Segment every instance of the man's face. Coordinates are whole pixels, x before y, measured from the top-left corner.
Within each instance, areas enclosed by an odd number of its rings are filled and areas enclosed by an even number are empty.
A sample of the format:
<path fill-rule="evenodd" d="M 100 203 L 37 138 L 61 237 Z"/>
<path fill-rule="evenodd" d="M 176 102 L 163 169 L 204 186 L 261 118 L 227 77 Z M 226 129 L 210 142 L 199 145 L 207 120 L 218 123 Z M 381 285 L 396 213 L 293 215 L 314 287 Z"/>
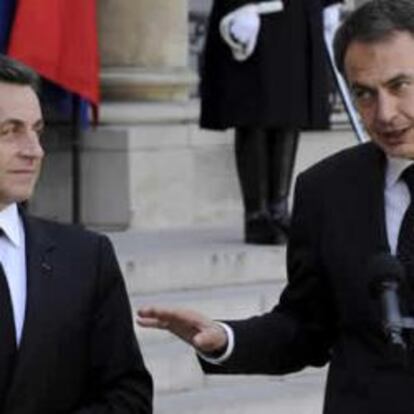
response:
<path fill-rule="evenodd" d="M 414 159 L 414 37 L 407 32 L 396 32 L 393 36 L 383 41 L 370 43 L 356 41 L 350 44 L 346 53 L 344 62 L 346 77 L 354 97 L 356 106 L 367 131 L 373 141 L 377 143 L 388 155 L 393 156 Z"/>
<path fill-rule="evenodd" d="M 11 203 L 27 200 L 31 196 L 40 171 L 41 163 L 44 153 L 39 141 L 39 136 L 43 129 L 43 123 L 39 100 L 31 87 L 0 82 L 0 210 Z"/>

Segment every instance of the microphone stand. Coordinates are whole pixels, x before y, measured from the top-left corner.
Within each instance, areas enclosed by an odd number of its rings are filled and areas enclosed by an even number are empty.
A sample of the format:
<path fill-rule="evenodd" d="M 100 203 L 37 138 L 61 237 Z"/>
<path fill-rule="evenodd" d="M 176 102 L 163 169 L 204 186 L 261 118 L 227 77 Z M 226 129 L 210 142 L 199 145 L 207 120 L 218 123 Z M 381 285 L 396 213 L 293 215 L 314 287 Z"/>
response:
<path fill-rule="evenodd" d="M 409 360 L 407 352 L 407 345 L 401 335 L 403 330 L 410 330 L 414 331 L 414 318 L 410 317 L 401 317 L 389 323 L 384 323 L 383 327 L 386 334 L 388 338 L 388 344 L 390 355 L 392 360 L 398 364 L 402 364 L 406 368 L 409 364 Z"/>
<path fill-rule="evenodd" d="M 380 299 L 382 315 L 382 328 L 386 337 L 391 357 L 394 362 L 408 366 L 409 358 L 408 360 L 407 345 L 403 333 L 408 330 L 414 331 L 414 318 L 402 314 L 400 303 L 400 297 L 399 292 L 405 285 L 405 270 L 398 258 L 388 253 L 380 253 L 371 257 L 368 267 L 368 273 L 372 278 L 370 286 L 371 293 L 375 299 Z"/>

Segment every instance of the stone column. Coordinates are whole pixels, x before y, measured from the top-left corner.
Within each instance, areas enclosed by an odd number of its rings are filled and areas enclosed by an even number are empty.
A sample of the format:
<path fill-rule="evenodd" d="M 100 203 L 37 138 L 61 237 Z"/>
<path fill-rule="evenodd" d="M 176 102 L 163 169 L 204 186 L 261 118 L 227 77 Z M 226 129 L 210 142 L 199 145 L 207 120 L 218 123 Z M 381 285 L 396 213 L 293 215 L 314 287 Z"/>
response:
<path fill-rule="evenodd" d="M 188 92 L 197 80 L 195 75 L 188 67 L 188 0 L 99 0 L 99 31 L 101 55 L 101 89 L 104 100 L 119 100 L 123 101 L 142 100 L 178 101 L 188 98 Z"/>

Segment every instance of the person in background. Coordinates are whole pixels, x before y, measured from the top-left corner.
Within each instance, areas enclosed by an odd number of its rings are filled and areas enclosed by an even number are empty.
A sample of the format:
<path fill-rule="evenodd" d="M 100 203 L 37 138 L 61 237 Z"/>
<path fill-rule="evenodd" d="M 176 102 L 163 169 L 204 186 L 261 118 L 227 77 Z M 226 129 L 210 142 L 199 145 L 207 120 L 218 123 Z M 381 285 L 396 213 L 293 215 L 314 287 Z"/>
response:
<path fill-rule="evenodd" d="M 289 227 L 288 197 L 291 184 L 300 131 L 304 129 L 326 129 L 329 125 L 329 93 L 330 87 L 323 31 L 323 7 L 334 8 L 340 0 L 289 0 L 263 1 L 241 0 L 230 1 L 216 0 L 213 4 L 209 22 L 201 72 L 201 111 L 200 126 L 207 129 L 220 130 L 235 128 L 235 157 L 244 209 L 244 235 L 246 243 L 261 244 L 284 244 L 287 239 Z M 333 23 L 332 12 L 326 20 Z"/>

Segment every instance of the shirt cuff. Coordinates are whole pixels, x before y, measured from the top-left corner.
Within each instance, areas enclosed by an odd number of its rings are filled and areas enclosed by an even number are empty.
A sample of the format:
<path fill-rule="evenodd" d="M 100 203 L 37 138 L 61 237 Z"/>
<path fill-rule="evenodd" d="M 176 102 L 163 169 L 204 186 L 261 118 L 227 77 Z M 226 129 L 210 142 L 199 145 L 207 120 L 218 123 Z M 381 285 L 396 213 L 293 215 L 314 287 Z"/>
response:
<path fill-rule="evenodd" d="M 221 322 L 216 322 L 225 330 L 227 337 L 227 346 L 222 355 L 212 357 L 211 354 L 207 355 L 204 353 L 197 351 L 198 356 L 205 361 L 214 365 L 220 365 L 228 359 L 231 355 L 234 349 L 235 344 L 234 331 L 230 326 L 226 324 Z"/>

